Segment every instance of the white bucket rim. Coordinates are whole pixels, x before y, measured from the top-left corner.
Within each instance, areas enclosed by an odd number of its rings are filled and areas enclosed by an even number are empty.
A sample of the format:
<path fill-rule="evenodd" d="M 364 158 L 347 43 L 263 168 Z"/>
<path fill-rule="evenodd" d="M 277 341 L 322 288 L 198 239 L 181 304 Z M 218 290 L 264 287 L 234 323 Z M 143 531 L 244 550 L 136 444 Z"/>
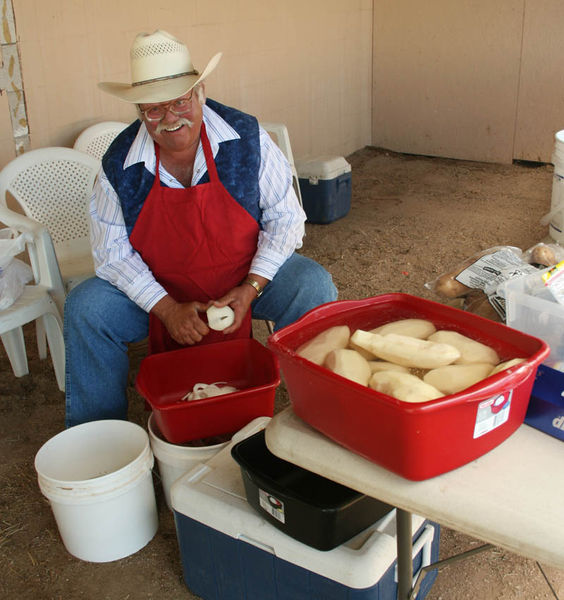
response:
<path fill-rule="evenodd" d="M 188 455 L 193 456 L 196 460 L 198 455 L 208 456 L 211 452 L 215 453 L 228 445 L 230 440 L 207 446 L 188 446 L 172 444 L 161 438 L 157 433 L 158 430 L 154 418 L 153 412 L 149 417 L 148 422 L 148 429 L 151 448 L 154 454 L 157 459 L 186 459 Z"/>
<path fill-rule="evenodd" d="M 109 473 L 87 479 L 65 480 L 55 478 L 45 474 L 41 470 L 41 460 L 46 451 L 72 429 L 76 434 L 77 428 L 89 429 L 102 421 L 95 421 L 82 424 L 65 430 L 54 436 L 42 445 L 36 455 L 34 464 L 38 477 L 39 486 L 42 492 L 48 499 L 69 504 L 82 503 L 86 499 L 95 503 L 100 496 L 109 495 L 121 495 L 136 485 L 139 479 L 151 471 L 154 464 L 154 459 L 147 432 L 137 424 L 126 421 L 112 420 L 107 420 L 103 422 L 119 423 L 137 433 L 142 432 L 143 446 L 137 456 L 129 463 Z"/>

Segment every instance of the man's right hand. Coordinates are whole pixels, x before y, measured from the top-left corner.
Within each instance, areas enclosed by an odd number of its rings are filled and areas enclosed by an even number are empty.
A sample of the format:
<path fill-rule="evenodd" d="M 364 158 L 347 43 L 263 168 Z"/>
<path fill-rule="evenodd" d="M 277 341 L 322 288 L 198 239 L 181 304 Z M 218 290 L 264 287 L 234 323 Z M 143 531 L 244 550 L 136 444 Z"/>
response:
<path fill-rule="evenodd" d="M 165 326 L 171 337 L 178 343 L 184 345 L 192 345 L 201 341 L 203 337 L 209 333 L 209 329 L 206 323 L 200 318 L 199 313 L 206 311 L 208 304 L 197 302 L 178 303 L 168 295 L 157 302 L 150 312 L 158 317 Z"/>

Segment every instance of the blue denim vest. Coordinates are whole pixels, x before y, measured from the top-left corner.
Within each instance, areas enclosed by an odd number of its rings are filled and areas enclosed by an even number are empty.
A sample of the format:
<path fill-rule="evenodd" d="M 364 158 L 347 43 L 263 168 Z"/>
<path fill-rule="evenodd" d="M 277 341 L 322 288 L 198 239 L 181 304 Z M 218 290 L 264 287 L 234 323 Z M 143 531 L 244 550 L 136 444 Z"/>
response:
<path fill-rule="evenodd" d="M 226 121 L 240 135 L 240 139 L 221 142 L 215 160 L 220 180 L 232 197 L 260 224 L 261 210 L 259 206 L 260 189 L 258 179 L 261 160 L 258 123 L 256 118 L 207 98 L 206 104 Z M 102 164 L 104 171 L 120 200 L 128 235 L 130 235 L 146 198 L 153 184 L 154 176 L 145 168 L 143 163 L 134 164 L 124 170 L 123 166 L 128 152 L 139 130 L 141 123 L 138 119 L 117 136 L 102 159 Z M 207 170 L 197 184 L 207 183 L 209 179 Z"/>

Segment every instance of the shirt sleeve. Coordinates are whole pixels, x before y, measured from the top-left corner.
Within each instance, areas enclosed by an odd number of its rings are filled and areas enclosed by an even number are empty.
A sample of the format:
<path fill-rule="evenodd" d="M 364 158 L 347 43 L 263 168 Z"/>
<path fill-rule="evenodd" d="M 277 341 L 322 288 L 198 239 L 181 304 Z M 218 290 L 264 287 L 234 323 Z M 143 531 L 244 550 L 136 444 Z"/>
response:
<path fill-rule="evenodd" d="M 147 312 L 166 294 L 165 290 L 156 280 L 149 268 L 131 245 L 128 237 L 120 202 L 114 189 L 101 168 L 96 180 L 90 202 L 90 235 L 96 275 L 112 284 L 127 295 L 130 299 Z"/>
<path fill-rule="evenodd" d="M 262 211 L 261 226 L 256 253 L 251 264 L 250 272 L 272 280 L 281 266 L 295 250 L 301 248 L 304 235 L 306 216 L 294 191 L 291 167 L 287 159 L 265 130 L 260 127 L 261 162 L 259 174 L 260 206 Z"/>

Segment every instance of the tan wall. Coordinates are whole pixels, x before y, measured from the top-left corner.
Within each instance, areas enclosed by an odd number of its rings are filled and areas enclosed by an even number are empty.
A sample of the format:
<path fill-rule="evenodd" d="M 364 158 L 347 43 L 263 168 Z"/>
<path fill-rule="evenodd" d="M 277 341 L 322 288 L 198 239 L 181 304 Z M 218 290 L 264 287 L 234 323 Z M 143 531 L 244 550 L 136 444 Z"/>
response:
<path fill-rule="evenodd" d="M 288 127 L 295 157 L 310 154 L 346 154 L 371 143 L 371 86 L 372 0 L 311 0 L 307 2 L 270 0 L 249 0 L 242 2 L 227 0 L 168 0 L 164 2 L 141 0 L 13 0 L 21 60 L 32 148 L 53 145 L 71 146 L 83 127 L 102 120 L 133 120 L 135 114 L 130 106 L 99 91 L 96 86 L 98 80 L 129 81 L 129 49 L 136 33 L 162 28 L 187 42 L 196 68 L 202 69 L 213 54 L 222 50 L 224 55 L 219 67 L 208 79 L 208 96 L 256 115 L 260 120 L 285 122 Z M 8 122 L 0 118 L 0 138 L 9 139 Z"/>
<path fill-rule="evenodd" d="M 402 152 L 505 163 L 518 159 L 549 162 L 554 143 L 554 132 L 564 128 L 564 81 L 561 58 L 564 54 L 564 3 L 560 0 L 437 0 L 428 3 L 415 0 L 379 0 L 374 3 L 373 144 Z"/>

